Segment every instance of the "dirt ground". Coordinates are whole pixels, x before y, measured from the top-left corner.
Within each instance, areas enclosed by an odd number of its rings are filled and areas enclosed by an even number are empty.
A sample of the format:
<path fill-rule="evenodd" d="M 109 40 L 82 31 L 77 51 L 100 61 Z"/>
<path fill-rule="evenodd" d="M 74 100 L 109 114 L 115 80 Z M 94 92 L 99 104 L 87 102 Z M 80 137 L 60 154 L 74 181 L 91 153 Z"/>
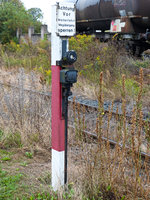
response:
<path fill-rule="evenodd" d="M 23 182 L 26 186 L 30 186 L 32 187 L 31 192 L 36 191 L 36 187 L 38 189 L 40 185 L 43 189 L 48 187 L 45 185 L 42 184 L 42 177 L 46 177 L 46 175 L 50 177 L 51 169 L 51 152 L 47 150 L 41 149 L 36 150 L 32 153 L 33 157 L 34 158 L 29 158 L 26 156 L 26 152 L 30 152 L 32 150 L 21 148 L 23 149 L 8 149 L 7 151 L 12 153 L 11 158 L 11 160 L 5 161 L 1 161 L 2 167 L 4 169 L 10 173 L 10 174 L 14 174 L 18 172 L 24 175 Z M 47 185 L 48 183 L 50 184 L 50 180 L 48 181 L 47 179 Z"/>
<path fill-rule="evenodd" d="M 2 169 L 6 171 L 11 175 L 13 175 L 19 173 L 23 174 L 23 177 L 19 183 L 21 184 L 19 185 L 24 185 L 28 188 L 20 191 L 22 192 L 19 195 L 27 197 L 31 196 L 33 194 L 38 192 L 49 191 L 51 190 L 51 149 L 43 149 L 38 146 L 33 148 L 25 148 L 25 147 L 17 149 L 16 148 L 8 149 L 0 149 L 1 152 L 9 152 L 11 160 L 4 161 L 3 162 L 1 158 L 5 155 L 0 154 L 0 163 L 2 167 Z M 80 195 L 80 186 L 83 174 L 82 171 L 84 168 L 81 161 L 82 157 L 82 151 L 80 147 L 76 147 L 72 145 L 68 147 L 68 183 L 73 185 L 76 184 L 77 186 L 75 190 L 76 190 L 76 196 Z M 32 158 L 29 158 L 26 154 L 26 152 L 30 152 L 32 154 Z"/>

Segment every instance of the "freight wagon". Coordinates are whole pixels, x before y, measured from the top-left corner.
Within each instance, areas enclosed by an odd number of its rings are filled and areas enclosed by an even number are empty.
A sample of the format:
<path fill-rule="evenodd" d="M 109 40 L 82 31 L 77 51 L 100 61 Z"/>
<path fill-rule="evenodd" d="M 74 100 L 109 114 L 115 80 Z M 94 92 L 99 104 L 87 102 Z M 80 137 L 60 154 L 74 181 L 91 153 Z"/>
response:
<path fill-rule="evenodd" d="M 115 35 L 118 40 L 124 40 L 128 46 L 136 55 L 140 55 L 143 51 L 150 48 L 150 43 L 149 45 L 150 37 L 150 0 L 79 0 L 75 1 L 77 10 L 76 14 L 77 22 L 77 33 L 95 34 L 101 41 L 106 41 L 110 39 Z"/>

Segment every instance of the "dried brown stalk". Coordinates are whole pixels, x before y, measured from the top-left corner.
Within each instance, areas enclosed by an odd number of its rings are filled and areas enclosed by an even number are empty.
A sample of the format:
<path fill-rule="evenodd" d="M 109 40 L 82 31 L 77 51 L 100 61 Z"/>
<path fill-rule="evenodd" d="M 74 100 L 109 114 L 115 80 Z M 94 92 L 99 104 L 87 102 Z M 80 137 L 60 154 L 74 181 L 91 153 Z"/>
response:
<path fill-rule="evenodd" d="M 100 73 L 99 86 L 99 90 L 98 105 L 99 103 L 98 112 L 98 119 L 99 123 L 98 128 L 99 126 L 98 135 L 98 141 L 101 141 L 101 139 L 100 139 L 102 135 L 102 118 L 104 113 L 103 104 L 103 72 Z"/>
<path fill-rule="evenodd" d="M 82 111 L 83 115 L 82 120 L 82 126 L 84 128 L 82 128 L 84 132 L 85 128 L 85 113 L 86 109 L 85 111 L 85 106 L 83 106 Z"/>
<path fill-rule="evenodd" d="M 76 101 L 75 103 L 76 97 L 73 97 L 73 109 L 74 119 L 76 119 Z"/>

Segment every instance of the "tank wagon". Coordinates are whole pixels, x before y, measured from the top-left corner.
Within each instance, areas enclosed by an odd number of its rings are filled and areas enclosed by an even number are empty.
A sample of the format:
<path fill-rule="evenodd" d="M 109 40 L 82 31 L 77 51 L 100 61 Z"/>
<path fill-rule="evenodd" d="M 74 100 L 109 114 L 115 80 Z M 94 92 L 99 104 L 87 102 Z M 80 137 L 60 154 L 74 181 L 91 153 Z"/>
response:
<path fill-rule="evenodd" d="M 139 54 L 150 47 L 149 40 L 150 42 L 150 0 L 77 0 L 76 2 L 77 14 L 76 12 L 77 24 L 77 33 L 84 33 L 91 34 L 93 33 L 103 41 L 110 39 L 115 35 L 120 41 L 120 38 L 128 42 L 128 44 L 136 54 Z"/>

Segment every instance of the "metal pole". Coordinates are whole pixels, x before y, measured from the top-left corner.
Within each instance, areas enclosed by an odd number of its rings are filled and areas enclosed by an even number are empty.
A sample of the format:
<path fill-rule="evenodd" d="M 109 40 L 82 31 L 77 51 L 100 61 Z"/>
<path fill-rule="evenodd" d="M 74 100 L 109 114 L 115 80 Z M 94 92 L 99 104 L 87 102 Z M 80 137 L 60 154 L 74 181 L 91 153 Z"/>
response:
<path fill-rule="evenodd" d="M 64 104 L 65 108 L 65 112 L 64 114 L 65 122 L 65 169 L 64 180 L 66 185 L 67 183 L 67 176 L 68 162 L 67 158 L 68 154 L 68 99 L 70 88 L 66 88 L 65 89 L 65 93 L 64 91 L 65 95 L 64 93 L 65 97 L 64 96 L 65 100 Z M 69 89 L 69 91 L 67 90 Z"/>

